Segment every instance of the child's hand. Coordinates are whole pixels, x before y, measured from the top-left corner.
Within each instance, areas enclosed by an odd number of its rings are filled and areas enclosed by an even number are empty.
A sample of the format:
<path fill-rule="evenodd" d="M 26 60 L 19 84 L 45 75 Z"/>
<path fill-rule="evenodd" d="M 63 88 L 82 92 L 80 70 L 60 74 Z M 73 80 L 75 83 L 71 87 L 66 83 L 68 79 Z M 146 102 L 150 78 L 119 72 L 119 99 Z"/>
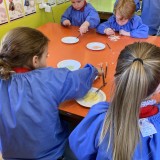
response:
<path fill-rule="evenodd" d="M 120 35 L 129 36 L 130 36 L 130 32 L 128 32 L 124 30 L 120 30 L 119 33 Z"/>
<path fill-rule="evenodd" d="M 114 35 L 115 33 L 115 31 L 114 30 L 110 28 L 106 28 L 104 31 L 105 34 L 108 35 Z"/>
<path fill-rule="evenodd" d="M 88 21 L 86 21 L 80 26 L 79 30 L 81 35 L 87 32 L 88 30 L 89 25 L 90 25 Z"/>
<path fill-rule="evenodd" d="M 84 25 L 81 25 L 81 27 L 79 29 L 81 35 L 87 32 L 88 31 L 88 27 Z"/>
<path fill-rule="evenodd" d="M 102 76 L 103 72 L 100 68 L 96 68 L 98 72 L 98 76 Z"/>
<path fill-rule="evenodd" d="M 68 20 L 64 20 L 63 23 L 64 26 L 71 26 L 71 22 Z"/>

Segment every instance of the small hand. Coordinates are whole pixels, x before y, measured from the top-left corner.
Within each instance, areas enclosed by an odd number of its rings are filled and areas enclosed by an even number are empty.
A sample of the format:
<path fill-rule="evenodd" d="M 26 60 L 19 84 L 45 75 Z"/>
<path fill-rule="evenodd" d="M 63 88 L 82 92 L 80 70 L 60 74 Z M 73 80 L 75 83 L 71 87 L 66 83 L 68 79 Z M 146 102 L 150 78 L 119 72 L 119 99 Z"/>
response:
<path fill-rule="evenodd" d="M 130 32 L 128 32 L 124 30 L 120 30 L 119 33 L 120 35 L 129 36 L 130 36 Z"/>
<path fill-rule="evenodd" d="M 64 26 L 71 26 L 71 22 L 68 20 L 64 20 L 63 23 Z"/>
<path fill-rule="evenodd" d="M 110 28 L 106 28 L 104 31 L 105 34 L 108 35 L 114 35 L 115 33 L 115 31 L 114 30 Z"/>
<path fill-rule="evenodd" d="M 88 30 L 88 26 L 89 28 L 90 24 L 88 21 L 86 21 L 80 26 L 79 30 L 81 35 L 87 32 Z"/>
<path fill-rule="evenodd" d="M 84 25 L 81 25 L 79 29 L 81 35 L 87 32 L 88 30 L 88 26 Z"/>

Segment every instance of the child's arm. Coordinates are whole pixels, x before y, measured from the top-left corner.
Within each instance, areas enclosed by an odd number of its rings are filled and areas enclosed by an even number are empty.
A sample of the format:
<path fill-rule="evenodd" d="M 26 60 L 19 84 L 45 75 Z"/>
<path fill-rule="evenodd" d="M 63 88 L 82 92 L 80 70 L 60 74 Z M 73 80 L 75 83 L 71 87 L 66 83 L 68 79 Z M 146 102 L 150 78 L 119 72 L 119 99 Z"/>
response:
<path fill-rule="evenodd" d="M 73 99 L 82 98 L 88 91 L 91 87 L 93 82 L 94 82 L 95 78 L 98 74 L 98 72 L 96 68 L 89 64 L 87 64 L 84 68 L 74 71 L 66 71 L 65 74 L 65 79 L 63 85 L 60 87 L 63 89 L 59 92 L 61 92 L 61 96 L 59 98 L 59 102 L 62 102 L 66 100 Z"/>
<path fill-rule="evenodd" d="M 64 20 L 62 24 L 65 26 L 71 26 L 71 22 L 68 20 Z"/>
<path fill-rule="evenodd" d="M 105 34 L 108 35 L 114 35 L 115 33 L 115 31 L 114 30 L 110 28 L 106 28 L 104 31 Z"/>
<path fill-rule="evenodd" d="M 67 26 L 71 25 L 71 20 L 70 22 L 71 18 L 71 7 L 69 7 L 64 13 L 61 18 L 61 24 L 65 26 Z"/>
<path fill-rule="evenodd" d="M 92 107 L 89 112 L 87 116 L 83 119 L 79 125 L 74 129 L 69 138 L 70 148 L 71 148 L 73 152 L 79 160 L 95 160 L 97 156 L 99 145 L 99 140 L 102 127 L 106 112 L 107 112 L 109 105 L 109 103 L 104 102 L 100 102 Z"/>
<path fill-rule="evenodd" d="M 109 35 L 113 33 L 114 32 L 113 28 L 114 29 L 112 24 L 115 22 L 115 16 L 114 15 L 112 16 L 108 19 L 108 21 L 102 23 L 97 27 L 96 31 L 101 34 L 105 34 Z"/>
<path fill-rule="evenodd" d="M 89 25 L 90 25 L 88 21 L 86 21 L 80 26 L 79 30 L 81 34 L 82 36 L 82 34 L 87 32 L 88 30 Z"/>
<path fill-rule="evenodd" d="M 148 33 L 149 29 L 147 25 L 143 24 L 141 18 L 139 16 L 135 15 L 132 19 L 131 22 L 133 26 L 131 31 L 130 32 L 130 36 L 134 38 L 148 38 Z"/>
<path fill-rule="evenodd" d="M 86 20 L 89 24 L 89 28 L 96 28 L 100 22 L 100 20 L 98 12 L 93 8 L 91 4 L 87 4 L 87 8 L 85 10 L 85 15 L 86 17 L 85 22 Z"/>
<path fill-rule="evenodd" d="M 122 35 L 126 36 L 130 36 L 130 32 L 128 32 L 122 29 L 122 30 L 119 31 L 119 34 Z"/>

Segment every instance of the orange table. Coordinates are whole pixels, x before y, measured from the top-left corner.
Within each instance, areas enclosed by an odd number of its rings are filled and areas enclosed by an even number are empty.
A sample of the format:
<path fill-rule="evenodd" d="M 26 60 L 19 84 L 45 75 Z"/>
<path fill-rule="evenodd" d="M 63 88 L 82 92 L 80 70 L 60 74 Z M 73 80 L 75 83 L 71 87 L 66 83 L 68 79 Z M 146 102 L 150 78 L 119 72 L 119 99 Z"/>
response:
<path fill-rule="evenodd" d="M 113 78 L 116 65 L 117 58 L 121 50 L 128 44 L 139 41 L 146 41 L 157 45 L 160 46 L 160 37 L 158 37 L 152 36 L 147 39 L 138 39 L 122 36 L 120 38 L 117 42 L 110 41 L 105 35 L 101 35 L 96 33 L 95 30 L 90 30 L 84 35 L 79 38 L 80 40 L 78 43 L 74 44 L 65 44 L 61 42 L 61 38 L 68 36 L 75 36 L 77 37 L 79 35 L 78 28 L 73 26 L 66 28 L 62 26 L 59 24 L 52 23 L 48 23 L 38 28 L 38 30 L 42 31 L 50 40 L 49 48 L 49 52 L 48 65 L 50 66 L 57 67 L 57 63 L 60 61 L 67 59 L 73 59 L 79 61 L 83 67 L 86 63 L 90 63 L 97 67 L 101 62 L 104 63 L 108 62 L 108 73 L 106 78 L 107 84 L 102 90 L 106 93 L 107 100 L 109 101 L 110 96 L 110 92 L 113 84 Z M 72 118 L 76 118 L 80 120 L 84 117 L 85 117 L 89 110 L 88 108 L 83 107 L 78 104 L 77 104 L 75 100 L 70 100 L 72 101 L 68 101 L 61 104 L 59 109 L 61 114 Z M 86 44 L 90 42 L 101 42 L 105 44 L 108 43 L 111 48 L 111 51 L 107 46 L 107 44 L 105 49 L 100 51 L 93 51 L 86 48 Z M 102 78 L 98 79 L 94 82 L 93 86 L 99 88 L 102 84 Z"/>

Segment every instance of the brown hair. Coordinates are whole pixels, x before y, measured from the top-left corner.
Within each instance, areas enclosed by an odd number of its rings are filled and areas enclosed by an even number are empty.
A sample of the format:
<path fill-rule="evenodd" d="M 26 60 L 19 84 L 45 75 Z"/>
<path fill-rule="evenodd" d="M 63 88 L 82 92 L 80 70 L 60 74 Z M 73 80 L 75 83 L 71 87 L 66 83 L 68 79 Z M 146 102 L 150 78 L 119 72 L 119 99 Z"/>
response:
<path fill-rule="evenodd" d="M 141 102 L 155 91 L 157 87 L 160 82 L 160 48 L 152 44 L 144 42 L 136 42 L 125 47 L 121 52 L 119 56 L 118 61 L 116 68 L 115 81 L 115 86 L 113 95 L 110 106 L 105 118 L 101 135 L 100 139 L 100 143 L 102 142 L 106 134 L 109 133 L 110 135 L 108 147 L 113 147 L 113 160 L 131 160 L 136 146 L 139 141 L 139 135 L 140 135 L 138 123 Z"/>
<path fill-rule="evenodd" d="M 48 39 L 44 34 L 39 31 L 38 30 L 26 27 L 18 27 L 8 32 L 1 42 L 0 57 L 0 77 L 4 79 L 8 79 L 10 76 L 12 72 L 12 68 L 17 67 L 21 67 L 26 66 L 29 68 L 33 69 L 32 60 L 32 58 L 36 55 L 40 58 L 42 55 L 45 49 L 48 44 Z"/>
<path fill-rule="evenodd" d="M 136 6 L 134 1 L 132 0 L 119 0 L 115 6 L 114 9 L 114 11 L 115 15 L 118 11 L 118 15 L 119 13 L 121 17 L 122 15 L 122 18 L 127 19 L 129 19 L 133 16 L 136 9 Z"/>

